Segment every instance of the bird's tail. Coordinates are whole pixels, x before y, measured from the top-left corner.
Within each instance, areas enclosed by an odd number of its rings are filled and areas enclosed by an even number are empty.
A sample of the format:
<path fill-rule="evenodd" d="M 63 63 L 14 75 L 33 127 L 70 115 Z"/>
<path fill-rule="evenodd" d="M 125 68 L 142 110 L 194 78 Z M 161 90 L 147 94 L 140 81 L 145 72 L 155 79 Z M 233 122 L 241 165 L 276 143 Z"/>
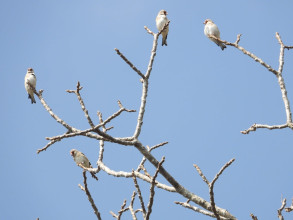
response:
<path fill-rule="evenodd" d="M 94 173 L 90 172 L 92 177 L 98 181 L 98 177 L 97 176 L 96 177 Z"/>
<path fill-rule="evenodd" d="M 167 36 L 169 35 L 164 36 L 162 33 L 162 46 L 166 45 L 167 47 Z"/>
<path fill-rule="evenodd" d="M 222 43 L 218 46 L 220 46 L 223 51 L 226 47 L 226 45 Z"/>
<path fill-rule="evenodd" d="M 36 103 L 34 96 L 35 95 L 32 95 L 28 94 L 28 98 L 31 99 L 31 104 Z"/>

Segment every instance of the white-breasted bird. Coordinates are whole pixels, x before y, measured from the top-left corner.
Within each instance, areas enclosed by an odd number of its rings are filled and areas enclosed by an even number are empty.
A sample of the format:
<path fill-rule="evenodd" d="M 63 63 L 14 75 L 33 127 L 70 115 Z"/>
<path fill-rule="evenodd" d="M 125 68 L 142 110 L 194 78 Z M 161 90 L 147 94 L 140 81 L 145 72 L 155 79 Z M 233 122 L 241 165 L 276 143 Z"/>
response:
<path fill-rule="evenodd" d="M 226 47 L 223 43 L 215 39 L 210 37 L 211 36 L 213 36 L 220 39 L 220 32 L 216 24 L 215 25 L 211 19 L 206 19 L 203 24 L 205 24 L 204 31 L 204 33 L 208 38 L 219 46 L 220 46 L 223 51 Z"/>
<path fill-rule="evenodd" d="M 164 10 L 160 10 L 160 11 L 157 16 L 156 19 L 156 25 L 158 30 L 161 31 L 165 24 L 169 21 L 167 17 L 168 12 Z M 167 47 L 167 38 L 169 30 L 169 26 L 161 33 L 162 35 L 162 46 L 166 45 Z"/>
<path fill-rule="evenodd" d="M 77 165 L 82 165 L 83 167 L 90 168 L 94 168 L 91 165 L 91 164 L 87 157 L 81 152 L 75 149 L 72 149 L 70 152 L 70 153 Z M 98 179 L 93 172 L 90 172 L 93 178 L 95 178 L 97 181 Z"/>
<path fill-rule="evenodd" d="M 36 85 L 36 76 L 35 76 L 33 68 L 28 68 L 27 72 L 25 76 L 25 82 L 24 80 L 25 88 L 28 94 L 28 98 L 31 99 L 31 104 L 36 103 L 34 96 L 34 90 L 32 89 L 35 89 Z M 33 88 L 31 88 L 32 85 Z"/>

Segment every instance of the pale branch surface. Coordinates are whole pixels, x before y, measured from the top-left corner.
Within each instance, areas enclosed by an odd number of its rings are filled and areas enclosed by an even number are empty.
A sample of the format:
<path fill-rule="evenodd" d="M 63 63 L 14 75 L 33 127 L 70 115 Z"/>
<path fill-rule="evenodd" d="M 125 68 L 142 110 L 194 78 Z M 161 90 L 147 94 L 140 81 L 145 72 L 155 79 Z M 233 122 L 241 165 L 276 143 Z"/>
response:
<path fill-rule="evenodd" d="M 82 98 L 81 99 L 80 90 L 82 90 L 83 87 L 80 86 L 80 82 L 78 81 L 77 85 L 77 89 L 75 90 L 65 90 L 69 93 L 75 93 L 80 103 L 82 109 L 85 114 L 85 116 L 88 121 L 89 125 L 93 128 L 95 127 L 93 122 L 91 118 L 88 113 L 88 110 L 86 108 Z"/>
<path fill-rule="evenodd" d="M 235 160 L 234 158 L 232 159 L 224 165 L 216 175 L 212 181 L 213 182 L 209 182 L 201 170 L 198 165 L 195 164 L 193 165 L 196 169 L 199 174 L 202 178 L 204 182 L 208 185 L 209 189 L 210 199 L 212 210 L 214 217 L 218 219 L 217 220 L 221 219 L 221 217 L 217 212 L 217 211 L 214 199 L 214 192 L 213 190 L 215 182 L 217 181 L 220 176 L 224 171 L 224 170 L 232 164 Z"/>
<path fill-rule="evenodd" d="M 189 199 L 195 203 L 208 210 L 208 211 L 212 211 L 212 207 L 210 203 L 186 189 L 181 185 L 165 170 L 163 166 L 162 166 L 159 171 L 161 175 L 165 177 L 166 180 L 175 188 L 176 192 L 180 194 L 186 198 Z M 135 145 L 135 146 L 152 164 L 156 167 L 157 167 L 159 163 L 148 151 L 138 140 Z M 236 219 L 235 217 L 230 214 L 227 210 L 220 208 L 216 206 L 217 213 L 221 216 L 227 218 L 232 219 Z"/>
<path fill-rule="evenodd" d="M 140 212 L 144 212 L 143 211 L 142 209 L 136 209 L 135 211 L 134 206 L 135 196 L 138 194 L 134 191 L 131 197 L 130 205 L 129 206 L 125 208 L 126 204 L 126 200 L 125 199 L 121 207 L 121 208 L 118 212 L 118 214 L 113 213 L 115 212 L 110 211 L 110 214 L 115 218 L 118 220 L 120 220 L 122 216 L 123 213 L 127 211 L 130 211 L 133 220 L 137 220 L 136 213 Z"/>
<path fill-rule="evenodd" d="M 199 174 L 202 178 L 204 182 L 208 185 L 211 184 L 209 182 L 201 170 L 198 165 L 194 164 L 193 166 L 195 167 Z"/>
<path fill-rule="evenodd" d="M 243 52 L 243 53 L 247 55 L 263 66 L 269 71 L 271 72 L 277 77 L 280 88 L 282 94 L 282 98 L 284 103 L 286 115 L 286 124 L 280 125 L 272 125 L 258 124 L 254 124 L 248 129 L 240 132 L 243 134 L 248 134 L 252 131 L 256 131 L 256 129 L 261 128 L 269 129 L 270 130 L 277 129 L 290 128 L 293 130 L 292 114 L 291 112 L 290 105 L 284 80 L 283 76 L 282 76 L 284 64 L 284 50 L 285 48 L 289 50 L 293 48 L 292 46 L 285 46 L 278 32 L 276 32 L 276 37 L 280 45 L 279 65 L 278 70 L 277 70 L 273 68 L 261 59 L 255 55 L 238 45 L 238 44 L 240 40 L 241 34 L 238 35 L 235 43 L 233 43 L 219 39 L 213 36 L 209 36 L 225 44 L 226 45 L 232 46 Z"/>
<path fill-rule="evenodd" d="M 110 212 L 111 215 L 118 220 L 120 220 L 123 213 L 124 212 L 128 210 L 129 210 L 129 208 L 125 208 L 126 204 L 126 200 L 125 199 L 121 207 L 120 211 L 118 211 L 118 215 L 117 215 L 111 211 Z"/>
<path fill-rule="evenodd" d="M 98 181 L 98 177 L 96 175 L 95 177 L 95 172 L 94 172 L 88 169 L 92 169 L 90 168 L 84 167 L 81 163 L 76 165 L 80 167 L 85 171 L 89 171 L 91 175 L 94 179 Z"/>
<path fill-rule="evenodd" d="M 281 206 L 278 210 L 278 216 L 279 220 L 284 220 L 284 218 L 282 214 L 282 212 L 284 209 L 286 205 L 286 199 L 283 199 L 282 202 Z"/>
<path fill-rule="evenodd" d="M 247 134 L 252 131 L 256 131 L 256 129 L 261 128 L 270 129 L 268 130 L 281 129 L 286 128 L 289 126 L 286 124 L 280 125 L 276 125 L 270 126 L 272 125 L 258 124 L 253 124 L 251 127 L 246 130 L 240 132 L 243 134 Z"/>
<path fill-rule="evenodd" d="M 132 175 L 134 183 L 136 190 L 137 191 L 141 206 L 142 210 L 143 217 L 145 220 L 146 212 L 146 211 L 143 199 L 140 188 L 137 181 L 136 177 L 134 173 L 134 170 L 132 170 Z"/>
<path fill-rule="evenodd" d="M 82 131 L 75 128 L 69 125 L 64 121 L 60 119 L 61 121 L 69 127 L 68 132 L 62 135 L 58 135 L 53 137 L 47 137 L 46 139 L 51 141 L 46 145 L 46 146 L 41 149 L 38 149 L 37 153 L 44 151 L 48 148 L 55 143 L 60 141 L 65 138 L 69 138 L 77 136 L 83 136 L 91 138 L 98 140 L 102 140 L 104 139 L 102 136 L 92 133 L 99 129 L 99 128 L 104 126 L 120 115 L 123 112 L 135 112 L 135 110 L 132 110 L 124 108 L 120 101 L 118 99 L 118 104 L 120 108 L 119 110 L 107 118 L 106 120 L 99 124 L 91 128 Z M 112 138 L 112 140 L 116 141 L 120 141 L 124 143 L 133 140 L 130 138 Z M 84 104 L 83 99 L 79 96 L 81 100 L 80 103 L 83 103 L 83 110 L 84 108 L 86 112 L 88 112 L 85 107 Z M 46 103 L 42 97 L 42 101 L 40 97 L 42 94 L 40 91 L 38 95 L 42 103 Z M 59 118 L 56 114 L 51 111 L 52 117 L 55 118 Z M 70 93 L 73 92 L 73 93 L 76 91 L 72 90 L 66 90 Z M 50 109 L 47 104 L 46 105 L 46 107 L 44 106 L 46 109 Z M 108 130 L 110 129 L 106 129 L 106 131 Z M 80 86 L 80 84 L 77 85 Z"/>
<path fill-rule="evenodd" d="M 70 126 L 56 115 L 52 111 L 43 99 L 41 91 L 38 96 L 45 108 L 56 121 L 64 126 L 69 131 L 62 135 L 56 136 L 48 139 L 54 143 L 68 137 L 83 136 L 93 138 L 100 141 L 100 147 L 99 158 L 97 163 L 98 167 L 96 168 L 86 168 L 88 171 L 97 173 L 98 171 L 102 170 L 111 175 L 119 177 L 124 177 L 133 178 L 133 172 L 136 177 L 152 184 L 152 187 L 156 186 L 171 192 L 176 192 L 210 212 L 216 210 L 215 213 L 224 218 L 231 219 L 237 219 L 228 212 L 228 211 L 211 204 L 205 200 L 186 189 L 181 185 L 167 172 L 163 166 L 159 166 L 160 164 L 152 154 L 150 153 L 151 149 L 147 149 L 138 139 L 142 128 L 146 104 L 150 76 L 156 54 L 158 37 L 161 33 L 169 25 L 169 21 L 157 34 L 153 33 L 148 28 L 144 28 L 154 36 L 150 59 L 142 83 L 142 90 L 141 101 L 137 119 L 137 124 L 132 137 L 114 137 L 106 133 L 107 131 L 105 125 L 124 111 L 131 112 L 135 110 L 126 110 L 119 101 L 118 103 L 120 110 L 104 121 L 100 120 L 99 125 L 95 125 L 89 121 L 91 121 L 88 112 L 80 95 L 80 85 L 78 85 L 76 92 L 79 98 L 80 103 L 91 128 L 83 131 L 77 129 Z M 104 141 L 126 146 L 134 146 L 154 167 L 159 167 L 158 171 L 173 187 L 162 184 L 147 176 L 137 171 L 131 172 L 118 171 L 118 172 L 112 170 L 103 163 L 104 145 Z M 37 152 L 40 152 L 46 149 L 42 148 Z M 158 147 L 164 145 L 165 143 L 157 145 Z M 87 186 L 85 186 L 85 191 L 87 191 Z M 134 211 L 134 213 L 141 210 L 142 209 Z M 120 218 L 118 214 L 116 219 Z M 92 206 L 95 212 L 95 209 L 93 205 Z"/>
<path fill-rule="evenodd" d="M 215 215 L 217 219 L 218 220 L 220 219 L 220 217 L 217 212 L 216 210 L 214 198 L 214 190 L 213 192 L 215 182 L 217 181 L 220 176 L 224 171 L 227 168 L 236 160 L 234 158 L 232 159 L 224 165 L 221 169 L 216 175 L 215 177 L 209 185 L 208 183 L 209 187 L 210 199 L 213 212 Z"/>
<path fill-rule="evenodd" d="M 158 166 L 154 175 L 152 178 L 152 180 L 150 190 L 150 194 L 148 206 L 148 209 L 145 220 L 149 220 L 151 212 L 152 212 L 152 208 L 154 199 L 155 191 L 155 182 L 158 175 L 160 169 L 162 165 L 165 160 L 165 157 L 163 157 L 159 164 L 158 165 Z"/>
<path fill-rule="evenodd" d="M 88 189 L 87 182 L 86 172 L 84 171 L 83 170 L 84 184 L 84 188 L 83 192 L 84 190 L 92 207 L 96 216 L 97 216 L 97 219 L 101 220 L 101 216 L 99 212 L 97 207 L 96 206 L 92 197 Z"/>
<path fill-rule="evenodd" d="M 129 207 L 130 212 L 132 216 L 133 220 L 137 220 L 137 218 L 135 214 L 135 212 L 133 208 L 134 200 L 135 200 L 136 192 L 134 191 L 132 195 L 131 200 Z"/>
<path fill-rule="evenodd" d="M 141 72 L 141 71 L 136 68 L 122 53 L 116 48 L 115 49 L 115 50 L 120 57 L 133 69 L 136 73 L 144 79 L 145 79 L 145 77 Z"/>
<path fill-rule="evenodd" d="M 290 212 L 293 211 L 293 200 L 292 198 L 292 202 L 290 207 L 286 207 L 285 210 L 286 212 Z"/>
<path fill-rule="evenodd" d="M 168 144 L 168 142 L 165 142 L 158 144 L 150 148 L 147 146 L 146 146 L 149 152 L 151 152 L 151 151 L 156 149 L 167 144 Z M 145 161 L 146 163 L 146 159 L 144 156 L 142 160 L 143 161 L 141 161 L 136 170 L 137 172 L 141 172 L 139 171 L 143 168 Z"/>
<path fill-rule="evenodd" d="M 213 212 L 206 211 L 199 208 L 191 205 L 187 202 L 183 202 L 175 201 L 174 203 L 182 206 L 186 208 L 190 209 L 194 211 L 202 214 L 208 216 L 215 218 L 216 218 L 216 217 Z M 224 220 L 228 218 L 226 218 L 220 217 L 221 220 Z"/>
<path fill-rule="evenodd" d="M 251 213 L 250 216 L 251 216 L 253 220 L 258 220 L 257 216 L 253 216 L 255 215 Z"/>

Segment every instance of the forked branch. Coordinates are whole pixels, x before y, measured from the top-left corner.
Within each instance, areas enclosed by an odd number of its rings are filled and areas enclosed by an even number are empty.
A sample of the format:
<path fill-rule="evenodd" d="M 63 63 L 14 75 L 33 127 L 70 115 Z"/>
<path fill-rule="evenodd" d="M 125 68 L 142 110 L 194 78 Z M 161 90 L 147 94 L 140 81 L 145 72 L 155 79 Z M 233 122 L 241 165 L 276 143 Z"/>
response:
<path fill-rule="evenodd" d="M 293 130 L 292 114 L 291 112 L 290 105 L 284 80 L 283 76 L 284 56 L 284 50 L 285 48 L 289 50 L 293 48 L 293 46 L 288 46 L 284 45 L 284 44 L 278 32 L 277 31 L 276 36 L 276 37 L 280 45 L 279 64 L 278 70 L 275 69 L 269 65 L 261 59 L 252 53 L 248 51 L 239 45 L 241 34 L 238 35 L 235 43 L 233 43 L 219 39 L 213 36 L 210 37 L 216 39 L 219 41 L 225 44 L 226 45 L 234 47 L 250 57 L 263 66 L 269 71 L 273 73 L 277 78 L 280 88 L 282 94 L 282 98 L 284 103 L 286 115 L 286 122 L 285 124 L 277 125 L 255 124 L 254 124 L 249 128 L 243 131 L 240 132 L 243 134 L 248 134 L 252 131 L 256 131 L 256 129 L 263 128 L 271 130 L 276 129 L 278 129 L 289 128 Z"/>

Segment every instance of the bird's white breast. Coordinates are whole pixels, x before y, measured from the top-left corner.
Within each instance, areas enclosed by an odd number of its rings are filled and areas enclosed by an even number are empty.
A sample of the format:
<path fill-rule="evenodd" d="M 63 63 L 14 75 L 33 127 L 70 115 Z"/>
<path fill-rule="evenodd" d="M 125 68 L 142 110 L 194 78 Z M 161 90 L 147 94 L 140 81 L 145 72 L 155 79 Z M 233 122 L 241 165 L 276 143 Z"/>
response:
<path fill-rule="evenodd" d="M 25 87 L 28 92 L 32 92 L 31 87 L 26 83 L 29 82 L 35 89 L 36 85 L 36 78 L 34 74 L 27 74 L 25 78 Z"/>
<path fill-rule="evenodd" d="M 207 24 L 205 27 L 204 31 L 205 35 L 212 35 L 216 37 L 220 38 L 220 33 L 218 27 L 214 24 Z"/>
<path fill-rule="evenodd" d="M 29 74 L 27 78 L 27 81 L 35 87 L 36 85 L 36 78 L 34 74 Z"/>
<path fill-rule="evenodd" d="M 156 23 L 158 30 L 161 30 L 168 21 L 167 17 L 164 15 L 160 15 L 159 17 L 158 15 L 157 23 Z"/>

